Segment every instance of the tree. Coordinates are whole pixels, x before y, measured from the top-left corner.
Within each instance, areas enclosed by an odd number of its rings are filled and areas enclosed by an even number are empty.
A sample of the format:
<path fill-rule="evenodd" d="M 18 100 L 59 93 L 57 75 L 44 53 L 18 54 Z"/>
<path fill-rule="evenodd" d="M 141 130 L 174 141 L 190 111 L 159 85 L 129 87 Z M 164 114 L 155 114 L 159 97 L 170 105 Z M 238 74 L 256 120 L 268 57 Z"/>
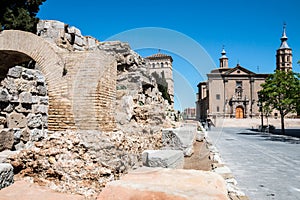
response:
<path fill-rule="evenodd" d="M 47 0 L 1 0 L 0 3 L 0 31 L 10 29 L 27 31 L 31 32 L 36 33 L 36 26 L 39 20 L 36 16 L 39 10 L 39 6 L 44 2 Z"/>
<path fill-rule="evenodd" d="M 269 109 L 273 110 L 274 109 L 279 111 L 281 119 L 281 132 L 285 135 L 284 118 L 288 113 L 296 112 L 299 107 L 300 101 L 300 73 L 295 73 L 291 71 L 288 72 L 277 70 L 276 69 L 275 73 L 270 75 L 262 85 L 262 90 L 258 92 L 261 94 L 261 100 L 263 104 L 264 109 Z"/>

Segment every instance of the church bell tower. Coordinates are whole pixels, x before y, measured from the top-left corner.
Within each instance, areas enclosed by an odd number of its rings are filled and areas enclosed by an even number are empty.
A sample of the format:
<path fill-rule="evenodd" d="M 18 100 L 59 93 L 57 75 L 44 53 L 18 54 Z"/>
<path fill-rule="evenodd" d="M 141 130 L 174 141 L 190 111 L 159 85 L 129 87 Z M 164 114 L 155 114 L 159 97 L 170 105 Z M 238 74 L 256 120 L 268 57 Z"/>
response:
<path fill-rule="evenodd" d="M 277 48 L 276 59 L 276 70 L 288 71 L 292 70 L 292 49 L 288 46 L 287 42 L 288 38 L 286 35 L 286 24 L 284 24 L 283 29 L 283 31 L 281 39 L 281 44 L 279 48 L 278 50 Z"/>
<path fill-rule="evenodd" d="M 220 64 L 220 66 L 218 67 L 223 68 L 228 68 L 228 57 L 226 56 L 226 52 L 224 48 L 224 45 L 221 53 L 222 56 L 219 58 Z"/>

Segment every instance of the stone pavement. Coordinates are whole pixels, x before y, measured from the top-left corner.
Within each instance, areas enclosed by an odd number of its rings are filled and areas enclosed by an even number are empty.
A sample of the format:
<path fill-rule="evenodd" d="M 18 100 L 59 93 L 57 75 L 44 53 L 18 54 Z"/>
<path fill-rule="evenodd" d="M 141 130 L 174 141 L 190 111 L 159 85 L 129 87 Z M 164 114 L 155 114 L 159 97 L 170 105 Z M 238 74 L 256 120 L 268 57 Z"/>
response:
<path fill-rule="evenodd" d="M 208 134 L 214 145 L 218 148 L 223 159 L 230 168 L 238 183 L 238 185 L 241 189 L 250 199 L 257 200 L 267 200 L 271 199 L 282 200 L 295 200 L 300 199 L 300 176 L 299 172 L 300 160 L 300 139 L 294 137 L 263 134 L 240 128 L 227 128 L 219 129 L 213 128 Z"/>

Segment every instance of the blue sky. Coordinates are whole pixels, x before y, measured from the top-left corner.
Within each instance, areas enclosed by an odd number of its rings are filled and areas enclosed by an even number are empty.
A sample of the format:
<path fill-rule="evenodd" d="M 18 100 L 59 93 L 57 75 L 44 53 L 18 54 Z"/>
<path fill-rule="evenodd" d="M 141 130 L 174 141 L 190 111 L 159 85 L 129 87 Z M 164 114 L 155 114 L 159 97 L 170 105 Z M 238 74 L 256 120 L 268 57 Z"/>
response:
<path fill-rule="evenodd" d="M 102 41 L 112 38 L 126 38 L 134 49 L 141 46 L 143 40 L 150 42 L 144 48 L 137 51 L 143 56 L 157 52 L 158 47 L 165 53 L 170 53 L 174 58 L 173 65 L 176 77 L 175 82 L 175 91 L 177 98 L 174 107 L 180 110 L 186 107 L 194 107 L 197 82 L 206 80 L 205 72 L 217 67 L 222 45 L 225 45 L 230 67 L 234 67 L 238 63 L 242 66 L 254 72 L 265 73 L 271 73 L 275 68 L 275 53 L 280 44 L 283 22 L 287 23 L 288 44 L 293 50 L 293 65 L 294 71 L 300 72 L 297 62 L 300 58 L 300 1 L 296 0 L 222 0 L 189 0 L 181 1 L 177 0 L 167 1 L 162 0 L 142 1 L 135 0 L 119 1 L 104 1 L 92 0 L 88 1 L 64 0 L 47 0 L 40 8 L 38 16 L 42 19 L 49 19 L 58 20 L 79 28 L 83 35 L 90 35 Z M 140 30 L 151 26 L 152 33 L 159 28 L 164 29 L 163 37 L 167 38 L 163 42 L 156 38 L 149 39 L 153 34 L 140 34 L 130 37 L 123 32 L 133 30 Z M 183 35 L 185 43 L 192 44 L 191 48 L 181 48 L 182 43 L 178 41 Z M 207 52 L 207 56 L 197 56 L 198 52 L 203 55 Z M 169 34 L 175 34 L 175 37 L 169 37 Z M 198 44 L 199 48 L 194 46 L 194 42 Z"/>

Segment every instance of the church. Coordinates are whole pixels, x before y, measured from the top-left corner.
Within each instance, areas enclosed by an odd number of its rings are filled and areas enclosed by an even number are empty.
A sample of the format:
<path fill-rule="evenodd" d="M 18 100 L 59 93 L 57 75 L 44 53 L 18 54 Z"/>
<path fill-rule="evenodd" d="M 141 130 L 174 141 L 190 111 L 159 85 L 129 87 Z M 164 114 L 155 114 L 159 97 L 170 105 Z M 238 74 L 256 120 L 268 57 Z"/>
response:
<path fill-rule="evenodd" d="M 207 75 L 208 79 L 206 82 L 201 82 L 197 85 L 198 91 L 196 105 L 196 114 L 197 120 L 205 120 L 208 118 L 214 119 L 219 118 L 234 118 L 239 119 L 246 118 L 259 117 L 260 114 L 258 104 L 258 91 L 261 90 L 261 84 L 264 83 L 269 74 L 261 74 L 255 73 L 238 64 L 234 68 L 229 68 L 225 49 L 223 48 L 219 62 L 219 68 L 213 70 Z M 292 50 L 287 43 L 286 28 L 284 25 L 280 46 L 276 53 L 276 69 L 287 71 L 292 70 Z M 274 118 L 280 115 L 275 111 L 272 114 Z"/>

